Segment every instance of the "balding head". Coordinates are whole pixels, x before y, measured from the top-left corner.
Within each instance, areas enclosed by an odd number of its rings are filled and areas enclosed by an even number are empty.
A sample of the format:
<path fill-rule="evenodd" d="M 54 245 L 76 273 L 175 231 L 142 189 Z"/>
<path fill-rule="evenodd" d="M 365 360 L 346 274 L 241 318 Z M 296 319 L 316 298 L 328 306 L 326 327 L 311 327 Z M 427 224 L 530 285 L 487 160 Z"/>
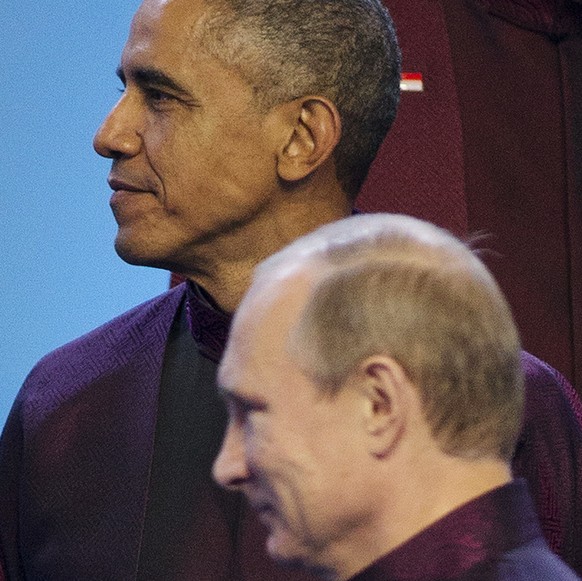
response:
<path fill-rule="evenodd" d="M 467 457 L 492 456 L 508 460 L 512 456 L 521 422 L 523 399 L 519 339 L 508 305 L 494 279 L 483 264 L 468 247 L 446 231 L 414 218 L 394 215 L 371 214 L 354 217 L 325 226 L 298 241 L 263 263 L 258 269 L 253 287 L 258 290 L 269 281 L 303 271 L 313 277 L 313 289 L 304 309 L 290 333 L 288 348 L 299 364 L 325 388 L 334 390 L 360 361 L 374 354 L 386 354 L 398 361 L 421 394 L 426 416 L 443 449 L 449 453 Z"/>
<path fill-rule="evenodd" d="M 237 312 L 219 373 L 219 382 L 229 410 L 229 423 L 221 451 L 214 464 L 214 476 L 221 485 L 243 490 L 268 527 L 267 549 L 276 560 L 302 564 L 327 578 L 346 579 L 461 504 L 511 479 L 509 464 L 520 424 L 522 392 L 518 337 L 507 305 L 490 274 L 465 245 L 441 229 L 408 217 L 377 214 L 350 218 L 321 228 L 268 259 L 257 270 L 253 284 Z"/>

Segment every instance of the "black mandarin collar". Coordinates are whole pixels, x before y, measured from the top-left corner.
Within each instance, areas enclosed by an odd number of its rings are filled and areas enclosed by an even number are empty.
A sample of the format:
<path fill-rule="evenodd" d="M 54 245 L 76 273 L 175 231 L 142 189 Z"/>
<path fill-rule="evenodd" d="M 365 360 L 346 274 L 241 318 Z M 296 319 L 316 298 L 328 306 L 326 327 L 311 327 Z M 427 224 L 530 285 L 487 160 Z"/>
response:
<path fill-rule="evenodd" d="M 201 354 L 211 360 L 218 363 L 223 353 L 227 339 L 233 315 L 226 313 L 213 304 L 211 297 L 201 287 L 188 280 L 186 296 L 186 314 L 191 333 Z"/>

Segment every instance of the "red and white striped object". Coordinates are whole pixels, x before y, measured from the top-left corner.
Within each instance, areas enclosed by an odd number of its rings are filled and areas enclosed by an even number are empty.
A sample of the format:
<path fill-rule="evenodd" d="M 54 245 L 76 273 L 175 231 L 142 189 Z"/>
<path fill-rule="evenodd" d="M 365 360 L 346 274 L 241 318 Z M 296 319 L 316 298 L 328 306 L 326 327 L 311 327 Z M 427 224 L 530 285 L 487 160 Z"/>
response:
<path fill-rule="evenodd" d="M 414 73 L 404 72 L 401 74 L 400 87 L 400 91 L 418 92 L 422 92 L 424 89 L 423 78 L 422 73 Z"/>

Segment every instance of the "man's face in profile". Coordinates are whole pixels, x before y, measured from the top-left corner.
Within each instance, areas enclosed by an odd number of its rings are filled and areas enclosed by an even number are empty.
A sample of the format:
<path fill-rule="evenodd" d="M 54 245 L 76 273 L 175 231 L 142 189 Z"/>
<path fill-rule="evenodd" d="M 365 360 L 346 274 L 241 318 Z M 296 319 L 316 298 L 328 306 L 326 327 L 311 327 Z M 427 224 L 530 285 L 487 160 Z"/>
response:
<path fill-rule="evenodd" d="M 299 285 L 286 283 L 273 292 L 271 288 L 245 304 L 235 323 L 230 343 L 220 368 L 219 379 L 229 412 L 230 421 L 222 450 L 215 463 L 214 476 L 221 485 L 242 489 L 269 531 L 267 547 L 270 554 L 279 561 L 314 566 L 328 562 L 335 548 L 367 528 L 372 517 L 374 496 L 357 465 L 365 446 L 359 436 L 357 407 L 363 403 L 356 390 L 344 389 L 334 396 L 326 393 L 306 375 L 288 355 L 286 345 L 289 330 L 299 314 L 306 290 Z"/>
<path fill-rule="evenodd" d="M 180 270 L 191 261 L 199 260 L 200 248 L 214 243 L 219 236 L 236 226 L 244 225 L 266 210 L 267 201 L 276 177 L 264 115 L 257 111 L 252 88 L 233 71 L 203 51 L 197 39 L 197 27 L 206 13 L 203 0 L 145 0 L 134 18 L 129 38 L 122 54 L 119 75 L 124 87 L 122 96 L 97 133 L 94 144 L 99 154 L 113 159 L 109 181 L 114 193 L 110 203 L 119 227 L 115 246 L 121 257 L 129 262 Z"/>

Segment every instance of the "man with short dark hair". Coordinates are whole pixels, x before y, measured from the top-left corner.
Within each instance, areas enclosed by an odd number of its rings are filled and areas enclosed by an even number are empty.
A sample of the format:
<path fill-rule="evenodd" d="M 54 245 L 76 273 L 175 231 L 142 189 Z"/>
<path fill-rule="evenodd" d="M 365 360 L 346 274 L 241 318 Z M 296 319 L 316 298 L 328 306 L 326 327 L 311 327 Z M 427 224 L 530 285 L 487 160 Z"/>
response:
<path fill-rule="evenodd" d="M 328 581 L 379 581 L 508 580 L 571 581 L 579 578 L 550 551 L 542 537 L 525 481 L 512 482 L 511 463 L 521 426 L 524 396 L 519 340 L 509 307 L 493 278 L 470 250 L 445 231 L 408 216 L 376 214 L 349 218 L 323 227 L 263 262 L 237 312 L 217 378 L 230 413 L 222 450 L 214 465 L 214 477 L 225 487 L 243 491 L 269 530 L 267 549 L 276 560 L 305 567 Z"/>
<path fill-rule="evenodd" d="M 256 264 L 302 234 L 349 214 L 356 193 L 395 115 L 399 94 L 400 56 L 391 20 L 380 0 L 145 0 L 135 15 L 118 70 L 125 91 L 95 136 L 95 150 L 113 161 L 108 183 L 114 192 L 110 203 L 119 227 L 115 242 L 117 253 L 129 263 L 165 268 L 184 275 L 189 281 L 48 356 L 32 371 L 19 395 L 4 432 L 0 453 L 0 547 L 9 579 L 38 578 L 59 580 L 187 580 L 286 579 L 294 576 L 274 568 L 262 550 L 262 531 L 238 495 L 227 494 L 214 484 L 210 473 L 227 418 L 214 386 L 215 370 L 231 318 Z"/>
<path fill-rule="evenodd" d="M 109 183 L 114 192 L 110 203 L 118 225 L 115 249 L 127 262 L 173 270 L 189 280 L 47 356 L 33 369 L 15 402 L 0 443 L 0 551 L 10 579 L 35 578 L 83 581 L 110 579 L 167 580 L 284 579 L 292 575 L 274 568 L 261 550 L 263 533 L 238 495 L 225 493 L 212 482 L 210 473 L 227 418 L 214 386 L 215 372 L 233 313 L 246 289 L 255 265 L 301 235 L 351 214 L 354 196 L 397 110 L 400 57 L 390 17 L 378 0 L 145 0 L 135 15 L 118 70 L 125 91 L 95 136 L 95 150 L 112 161 Z M 532 481 L 544 481 L 537 499 L 570 516 L 555 529 L 554 512 L 543 519 L 547 532 L 569 547 L 573 542 L 576 490 L 563 490 L 555 475 L 572 471 L 580 430 L 559 375 L 527 354 L 524 359 L 530 393 L 545 401 L 526 422 L 515 465 Z M 555 448 L 559 440 L 564 454 L 548 463 L 537 455 L 538 443 Z M 550 427 L 539 419 L 553 417 Z"/>

